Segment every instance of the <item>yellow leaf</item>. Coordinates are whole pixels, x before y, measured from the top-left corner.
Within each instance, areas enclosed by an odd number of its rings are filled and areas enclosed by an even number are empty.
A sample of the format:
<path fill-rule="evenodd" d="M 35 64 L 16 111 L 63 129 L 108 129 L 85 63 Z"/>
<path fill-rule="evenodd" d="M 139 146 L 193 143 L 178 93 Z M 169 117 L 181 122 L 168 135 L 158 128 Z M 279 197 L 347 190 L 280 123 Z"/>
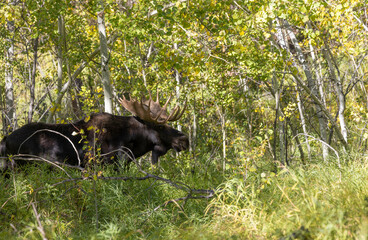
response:
<path fill-rule="evenodd" d="M 84 121 L 87 122 L 90 120 L 90 116 L 89 116 L 85 118 Z"/>

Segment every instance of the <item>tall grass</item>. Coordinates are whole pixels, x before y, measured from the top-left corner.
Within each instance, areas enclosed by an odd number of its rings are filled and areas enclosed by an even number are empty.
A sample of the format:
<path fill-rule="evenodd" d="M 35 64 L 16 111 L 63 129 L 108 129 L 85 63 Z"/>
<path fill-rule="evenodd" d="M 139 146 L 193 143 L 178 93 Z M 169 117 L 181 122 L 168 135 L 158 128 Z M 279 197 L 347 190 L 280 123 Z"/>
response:
<path fill-rule="evenodd" d="M 42 226 L 48 239 L 368 239 L 368 162 L 355 160 L 344 164 L 340 167 L 334 164 L 317 163 L 306 167 L 285 168 L 276 174 L 261 169 L 248 173 L 247 177 L 236 175 L 224 175 L 213 170 L 205 177 L 195 174 L 183 174 L 183 168 L 157 171 L 165 177 L 172 177 L 194 187 L 217 187 L 216 197 L 209 199 L 190 199 L 185 203 L 180 201 L 165 205 L 168 200 L 175 199 L 183 196 L 183 192 L 167 184 L 153 180 L 137 181 L 97 181 L 94 193 L 92 181 L 82 181 L 54 186 L 50 184 L 60 181 L 65 175 L 42 165 L 28 166 L 26 171 L 18 171 L 7 178 L 0 176 L 0 239 L 41 239 L 40 225 L 30 204 L 35 205 Z M 106 175 L 117 174 L 108 167 L 102 171 Z M 137 175 L 137 171 L 133 169 L 120 174 L 129 175 Z M 98 229 L 94 222 L 98 216 Z M 40 187 L 44 188 L 39 191 L 34 191 Z M 94 208 L 97 202 L 97 214 Z"/>
<path fill-rule="evenodd" d="M 213 234 L 228 237 L 237 237 L 247 239 L 278 239 L 284 237 L 284 239 L 342 239 L 366 239 L 368 235 L 368 167 L 367 163 L 351 162 L 340 167 L 330 164 L 315 164 L 307 168 L 285 169 L 273 177 L 262 174 L 255 174 L 244 181 L 240 178 L 229 179 L 220 186 L 219 195 L 207 206 L 207 213 L 212 215 L 212 219 L 207 228 L 208 236 Z"/>

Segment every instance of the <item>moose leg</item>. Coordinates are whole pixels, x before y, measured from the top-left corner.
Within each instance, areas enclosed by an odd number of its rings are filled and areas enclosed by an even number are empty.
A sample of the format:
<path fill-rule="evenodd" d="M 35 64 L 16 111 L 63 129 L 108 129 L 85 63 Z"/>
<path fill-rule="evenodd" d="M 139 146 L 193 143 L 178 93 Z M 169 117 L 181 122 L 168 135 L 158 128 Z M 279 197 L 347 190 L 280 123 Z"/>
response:
<path fill-rule="evenodd" d="M 158 145 L 156 145 L 153 150 L 152 153 L 152 157 L 151 161 L 153 165 L 157 164 L 159 157 L 165 154 L 166 154 L 167 150 L 164 146 Z"/>
<path fill-rule="evenodd" d="M 127 170 L 127 172 L 130 168 L 130 163 L 135 160 L 134 155 L 130 152 L 123 149 L 120 149 L 120 150 L 116 156 L 117 160 L 117 165 L 118 165 L 124 169 L 122 170 Z"/>
<path fill-rule="evenodd" d="M 121 145 L 110 145 L 106 143 L 101 145 L 101 150 L 104 156 L 103 161 L 103 163 L 108 164 L 109 164 L 113 163 L 115 166 L 115 170 L 123 169 L 124 170 L 129 170 L 129 166 L 132 161 L 134 160 L 134 156 L 132 152 L 127 148 L 125 147 L 121 147 Z"/>

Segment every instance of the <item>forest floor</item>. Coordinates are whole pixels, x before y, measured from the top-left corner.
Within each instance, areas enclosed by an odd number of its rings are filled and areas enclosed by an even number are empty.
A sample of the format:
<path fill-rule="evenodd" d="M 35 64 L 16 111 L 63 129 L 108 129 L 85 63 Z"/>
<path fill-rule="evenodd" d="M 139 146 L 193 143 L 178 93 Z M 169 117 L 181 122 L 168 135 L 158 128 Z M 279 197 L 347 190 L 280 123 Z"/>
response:
<path fill-rule="evenodd" d="M 249 171 L 244 175 L 228 172 L 224 174 L 216 169 L 207 169 L 206 175 L 202 171 L 186 172 L 176 166 L 170 168 L 164 165 L 156 169 L 149 167 L 152 178 L 136 179 L 145 176 L 134 167 L 119 173 L 108 167 L 81 174 L 77 171 L 68 171 L 69 177 L 63 172 L 41 165 L 30 165 L 0 177 L 0 239 L 368 239 L 368 161 L 362 155 L 346 162 L 338 163 L 314 163 L 304 167 L 287 167 L 276 173 L 260 169 Z M 214 195 L 202 192 L 197 195 L 194 189 L 215 189 Z M 114 175 L 117 179 L 107 179 Z"/>

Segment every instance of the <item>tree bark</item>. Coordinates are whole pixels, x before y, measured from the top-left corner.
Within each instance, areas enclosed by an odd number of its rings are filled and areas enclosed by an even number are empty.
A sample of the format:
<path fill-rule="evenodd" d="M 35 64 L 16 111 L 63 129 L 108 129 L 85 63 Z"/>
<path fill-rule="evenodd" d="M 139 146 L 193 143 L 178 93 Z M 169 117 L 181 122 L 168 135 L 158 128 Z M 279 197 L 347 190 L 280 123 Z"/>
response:
<path fill-rule="evenodd" d="M 342 82 L 339 74 L 336 74 L 334 69 L 336 65 L 333 64 L 332 61 L 329 49 L 327 44 L 325 42 L 325 48 L 327 49 L 322 50 L 322 52 L 326 61 L 327 61 L 329 73 L 332 80 L 335 86 L 338 99 L 338 114 L 340 125 L 341 133 L 343 137 L 345 142 L 347 142 L 347 128 L 346 126 L 344 114 L 345 110 L 345 96 L 343 92 Z M 337 66 L 336 68 L 337 72 L 338 72 Z"/>
<path fill-rule="evenodd" d="M 304 154 L 304 152 L 301 144 L 299 139 L 297 131 L 290 121 L 287 121 L 288 125 L 289 125 L 296 142 L 298 148 L 300 153 L 300 158 L 303 165 L 306 165 Z"/>
<path fill-rule="evenodd" d="M 308 138 L 308 133 L 305 119 L 304 115 L 304 111 L 300 95 L 300 91 L 298 86 L 296 86 L 297 98 L 297 104 L 299 112 L 299 114 L 303 131 L 305 138 L 305 143 L 307 147 L 308 157 L 309 160 L 311 160 L 311 149 Z"/>
<path fill-rule="evenodd" d="M 143 54 L 141 49 L 140 47 L 140 43 L 138 40 L 136 41 L 137 45 L 139 54 L 141 61 L 142 69 L 142 73 L 143 83 L 146 88 L 147 86 L 147 80 L 146 76 L 147 76 L 146 70 L 148 62 L 149 59 L 152 53 L 154 45 L 153 42 L 149 46 L 147 54 Z"/>
<path fill-rule="evenodd" d="M 222 168 L 224 173 L 226 169 L 226 156 L 227 158 L 226 151 L 227 153 L 226 144 L 226 137 L 227 139 L 226 132 L 226 122 L 225 111 L 222 106 L 217 106 L 217 111 L 219 115 L 220 119 L 221 126 L 222 140 Z"/>
<path fill-rule="evenodd" d="M 104 92 L 104 98 L 105 112 L 110 113 L 112 113 L 112 100 L 113 96 L 112 91 L 110 80 L 110 73 L 108 64 L 109 60 L 109 57 L 107 41 L 105 24 L 104 17 L 104 12 L 103 8 L 104 3 L 103 0 L 101 0 L 101 3 L 102 11 L 98 12 L 97 15 L 98 29 L 100 41 L 101 57 L 101 75 Z"/>
<path fill-rule="evenodd" d="M 57 88 L 59 93 L 60 93 L 62 89 L 63 73 L 63 47 L 65 40 L 65 31 L 64 20 L 63 16 L 59 16 L 58 19 L 58 30 L 59 34 L 58 38 L 57 55 L 57 64 L 58 62 L 57 69 L 57 76 L 58 74 L 57 83 Z"/>
<path fill-rule="evenodd" d="M 197 112 L 196 105 L 196 100 L 194 95 L 193 104 L 193 110 L 192 114 L 193 118 L 193 122 L 189 130 L 190 134 L 189 135 L 189 150 L 191 153 L 193 158 L 194 164 L 195 162 L 194 166 L 196 166 L 196 149 L 197 133 L 198 129 L 196 115 L 196 110 Z"/>
<path fill-rule="evenodd" d="M 181 78 L 180 73 L 175 67 L 175 72 L 176 88 L 175 87 L 176 94 L 176 98 L 179 99 L 180 99 L 181 91 L 180 93 Z M 182 127 L 180 123 L 178 121 L 177 124 L 177 128 L 180 132 L 182 129 Z M 175 50 L 177 51 L 178 49 L 177 43 L 173 43 L 175 44 L 173 45 Z"/>
<path fill-rule="evenodd" d="M 58 62 L 57 69 L 57 92 L 58 90 L 57 97 L 56 102 L 55 102 L 50 114 L 49 115 L 47 119 L 47 122 L 51 122 L 57 112 L 57 108 L 61 105 L 62 98 L 64 95 L 69 86 L 69 80 L 63 87 L 63 49 L 66 49 L 65 30 L 64 20 L 63 16 L 59 16 L 58 19 L 58 30 L 59 34 L 58 39 L 58 45 L 56 46 L 57 50 L 57 64 Z"/>
<path fill-rule="evenodd" d="M 283 165 L 285 165 L 286 161 L 286 154 L 285 133 L 285 123 L 283 117 L 284 117 L 281 111 L 280 94 L 281 96 L 282 83 L 280 87 L 279 84 L 277 80 L 276 73 L 274 73 L 274 75 L 272 79 L 272 85 L 275 96 L 276 105 L 275 107 L 275 111 L 274 134 L 274 153 L 275 161 L 280 160 L 278 161 Z M 279 145 L 278 143 L 279 148 L 277 148 L 277 135 L 278 133 L 279 141 Z M 279 149 L 279 159 L 277 157 L 277 149 Z"/>
<path fill-rule="evenodd" d="M 38 50 L 39 38 L 38 36 L 34 39 L 33 40 L 33 57 L 32 70 L 30 78 L 30 86 L 29 84 L 30 90 L 30 99 L 28 115 L 28 123 L 32 122 L 33 114 L 34 114 L 35 96 L 35 82 L 37 66 L 38 58 Z"/>
<path fill-rule="evenodd" d="M 7 134 L 14 129 L 17 125 L 17 121 L 15 108 L 13 88 L 13 69 L 14 47 L 14 42 L 13 38 L 14 30 L 14 21 L 7 21 L 7 28 L 10 37 L 7 40 L 8 43 L 6 47 L 6 51 L 5 74 L 5 110 L 4 115 L 5 123 L 3 127 L 4 131 L 4 135 Z"/>

